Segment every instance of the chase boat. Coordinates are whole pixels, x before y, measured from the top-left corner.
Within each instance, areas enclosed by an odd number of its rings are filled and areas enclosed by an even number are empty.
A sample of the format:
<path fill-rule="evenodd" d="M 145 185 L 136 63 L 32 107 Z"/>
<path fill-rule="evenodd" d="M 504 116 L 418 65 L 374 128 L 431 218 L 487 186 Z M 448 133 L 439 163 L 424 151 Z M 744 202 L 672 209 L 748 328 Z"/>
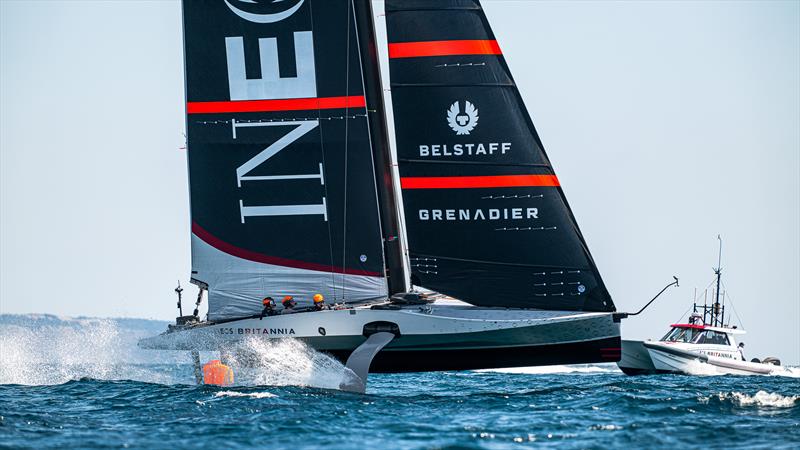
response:
<path fill-rule="evenodd" d="M 677 373 L 691 375 L 720 375 L 724 374 L 743 375 L 766 375 L 783 370 L 777 358 L 769 357 L 761 361 L 755 358 L 748 362 L 744 357 L 742 344 L 737 344 L 736 337 L 745 334 L 745 331 L 735 328 L 713 326 L 690 321 L 684 324 L 673 324 L 671 330 L 660 341 L 622 341 L 622 358 L 617 364 L 623 372 L 629 375 L 664 373 Z"/>
<path fill-rule="evenodd" d="M 766 375 L 783 370 L 778 359 L 773 357 L 766 358 L 762 361 L 756 358 L 748 362 L 744 356 L 744 342 L 737 342 L 737 338 L 745 334 L 744 330 L 726 323 L 724 299 L 720 303 L 721 266 L 715 269 L 717 287 L 713 305 L 695 305 L 687 323 L 672 324 L 669 332 L 660 341 L 642 341 L 622 340 L 622 357 L 617 364 L 624 373 L 630 375 L 665 373 L 675 373 L 691 375 Z M 720 262 L 721 260 L 721 239 L 720 241 Z"/>

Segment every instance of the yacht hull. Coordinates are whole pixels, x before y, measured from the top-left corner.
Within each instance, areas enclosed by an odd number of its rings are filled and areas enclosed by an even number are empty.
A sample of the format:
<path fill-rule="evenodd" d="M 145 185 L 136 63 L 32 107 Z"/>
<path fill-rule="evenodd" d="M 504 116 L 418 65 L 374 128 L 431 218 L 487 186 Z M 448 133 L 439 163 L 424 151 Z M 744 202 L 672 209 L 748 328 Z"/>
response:
<path fill-rule="evenodd" d="M 247 339 L 299 339 L 314 349 L 330 354 L 343 362 L 362 343 L 376 326 L 390 327 L 397 336 L 372 361 L 370 372 L 398 372 L 452 370 L 577 363 L 612 362 L 620 359 L 620 327 L 611 313 L 567 312 L 461 306 L 440 306 L 436 304 L 395 309 L 372 309 L 368 307 L 242 319 L 221 323 L 208 322 L 173 330 L 139 342 L 140 347 L 149 349 L 206 351 L 233 350 Z"/>

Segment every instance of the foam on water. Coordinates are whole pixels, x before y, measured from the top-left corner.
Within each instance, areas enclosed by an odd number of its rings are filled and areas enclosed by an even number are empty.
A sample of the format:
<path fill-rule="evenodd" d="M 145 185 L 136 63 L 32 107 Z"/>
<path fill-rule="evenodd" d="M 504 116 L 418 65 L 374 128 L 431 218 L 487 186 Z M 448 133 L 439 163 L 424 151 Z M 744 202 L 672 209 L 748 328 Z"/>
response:
<path fill-rule="evenodd" d="M 771 373 L 770 376 L 775 376 L 795 378 L 800 378 L 800 367 L 784 366 L 782 370 L 778 370 Z"/>
<path fill-rule="evenodd" d="M 215 393 L 214 398 L 235 397 L 240 397 L 261 399 L 264 398 L 274 398 L 278 396 L 269 392 L 258 392 L 246 393 L 234 391 L 222 391 Z"/>
<path fill-rule="evenodd" d="M 341 382 L 356 375 L 334 358 L 311 348 L 302 342 L 294 339 L 285 339 L 265 340 L 251 337 L 243 342 L 240 348 L 233 352 L 230 364 L 242 381 L 235 384 L 279 386 L 299 386 L 329 389 L 338 389 Z"/>
<path fill-rule="evenodd" d="M 602 366 L 598 365 L 556 365 L 548 366 L 526 367 L 505 368 L 493 369 L 484 369 L 476 370 L 476 372 L 490 372 L 516 374 L 543 374 L 576 373 L 616 373 L 620 372 L 615 363 Z"/>
<path fill-rule="evenodd" d="M 780 394 L 768 392 L 761 390 L 751 396 L 740 392 L 717 393 L 719 394 L 698 398 L 703 403 L 709 403 L 713 398 L 723 403 L 728 402 L 741 406 L 756 406 L 782 408 L 790 408 L 800 405 L 800 395 L 789 395 L 785 396 Z"/>
<path fill-rule="evenodd" d="M 170 373 L 159 371 L 134 364 L 143 361 L 133 355 L 129 336 L 122 333 L 113 319 L 63 319 L 54 323 L 43 323 L 35 320 L 23 325 L 3 325 L 0 329 L 0 384 L 52 385 L 85 378 L 104 380 L 130 380 L 169 384 L 176 382 Z M 179 355 L 171 354 L 172 359 Z"/>
<path fill-rule="evenodd" d="M 170 385 L 194 383 L 189 352 L 143 350 L 136 347 L 136 340 L 155 333 L 150 330 L 133 330 L 122 328 L 115 319 L 63 319 L 31 317 L 22 317 L 12 323 L 4 323 L 0 328 L 0 384 L 53 385 L 86 378 L 101 380 L 129 380 Z M 291 339 L 263 340 L 252 338 L 243 343 L 230 361 L 235 371 L 236 385 L 302 386 L 333 389 L 338 389 L 341 380 L 355 375 L 341 363 L 331 357 L 316 351 L 299 341 Z M 215 353 L 201 352 L 201 361 L 217 358 Z"/>

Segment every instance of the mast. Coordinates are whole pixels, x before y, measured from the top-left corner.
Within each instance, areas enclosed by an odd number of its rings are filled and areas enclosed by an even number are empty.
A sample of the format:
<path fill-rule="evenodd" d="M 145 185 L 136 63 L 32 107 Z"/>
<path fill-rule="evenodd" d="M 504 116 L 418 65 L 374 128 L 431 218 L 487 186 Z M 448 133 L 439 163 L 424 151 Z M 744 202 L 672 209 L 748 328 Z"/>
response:
<path fill-rule="evenodd" d="M 366 103 L 378 195 L 380 216 L 383 234 L 384 251 L 388 273 L 387 277 L 389 296 L 409 290 L 408 279 L 403 258 L 398 214 L 399 209 L 393 185 L 388 130 L 382 92 L 382 85 L 373 18 L 371 0 L 353 0 L 353 4 L 359 51 L 361 56 Z"/>

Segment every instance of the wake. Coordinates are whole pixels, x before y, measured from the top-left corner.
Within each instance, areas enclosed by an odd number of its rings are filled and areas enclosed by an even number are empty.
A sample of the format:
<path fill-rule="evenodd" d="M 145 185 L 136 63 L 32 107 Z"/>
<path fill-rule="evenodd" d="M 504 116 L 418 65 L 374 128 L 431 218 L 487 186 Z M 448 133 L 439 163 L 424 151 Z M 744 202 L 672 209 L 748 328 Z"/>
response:
<path fill-rule="evenodd" d="M 144 350 L 137 347 L 137 340 L 162 332 L 166 327 L 166 323 L 154 321 L 138 321 L 123 319 L 73 319 L 50 316 L 5 316 L 0 316 L 0 384 L 39 385 L 56 385 L 83 379 L 118 381 L 125 380 L 166 385 L 183 384 L 195 384 L 192 362 L 189 352 Z M 329 389 L 338 389 L 340 383 L 355 375 L 336 359 L 312 349 L 300 341 L 289 339 L 264 340 L 253 338 L 245 341 L 234 349 L 228 362 L 235 371 L 235 386 L 296 386 Z M 201 352 L 201 362 L 220 358 L 217 352 Z M 138 327 L 124 326 L 119 323 L 142 322 Z"/>
<path fill-rule="evenodd" d="M 145 364 L 154 362 L 175 364 L 188 361 L 188 356 L 175 353 L 158 352 L 158 355 L 146 355 L 134 345 L 139 336 L 121 329 L 114 319 L 59 319 L 43 316 L 45 318 L 18 319 L 16 323 L 4 324 L 0 329 L 0 384 L 45 385 L 63 384 L 69 381 L 87 378 L 102 380 L 127 380 L 166 384 L 173 384 L 179 381 L 173 373 L 148 369 Z"/>

